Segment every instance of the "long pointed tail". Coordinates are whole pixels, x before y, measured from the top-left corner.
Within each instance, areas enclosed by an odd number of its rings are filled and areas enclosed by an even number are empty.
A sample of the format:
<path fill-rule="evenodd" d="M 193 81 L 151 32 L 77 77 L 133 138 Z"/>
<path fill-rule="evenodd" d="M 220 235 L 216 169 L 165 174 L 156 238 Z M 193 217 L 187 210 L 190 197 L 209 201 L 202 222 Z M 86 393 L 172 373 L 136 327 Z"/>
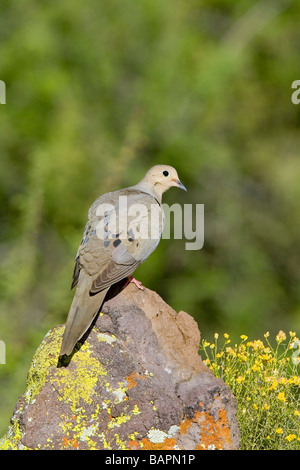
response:
<path fill-rule="evenodd" d="M 70 355 L 72 352 L 76 343 L 84 334 L 86 332 L 100 309 L 108 289 L 105 290 L 95 295 L 90 295 L 91 278 L 83 272 L 81 272 L 77 288 L 67 319 L 60 352 L 60 355 Z"/>

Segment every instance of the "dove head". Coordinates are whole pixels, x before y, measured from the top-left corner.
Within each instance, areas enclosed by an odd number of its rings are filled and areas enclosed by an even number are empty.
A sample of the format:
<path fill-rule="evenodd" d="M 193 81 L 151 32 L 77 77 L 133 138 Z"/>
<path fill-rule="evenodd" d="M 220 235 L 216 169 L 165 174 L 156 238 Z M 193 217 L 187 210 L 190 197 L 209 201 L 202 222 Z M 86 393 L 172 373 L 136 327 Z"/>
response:
<path fill-rule="evenodd" d="M 156 165 L 149 170 L 146 174 L 144 178 L 135 187 L 145 192 L 151 194 L 161 202 L 162 196 L 163 193 L 172 187 L 177 187 L 182 189 L 186 191 L 186 189 L 179 179 L 177 172 L 173 167 L 166 165 Z"/>

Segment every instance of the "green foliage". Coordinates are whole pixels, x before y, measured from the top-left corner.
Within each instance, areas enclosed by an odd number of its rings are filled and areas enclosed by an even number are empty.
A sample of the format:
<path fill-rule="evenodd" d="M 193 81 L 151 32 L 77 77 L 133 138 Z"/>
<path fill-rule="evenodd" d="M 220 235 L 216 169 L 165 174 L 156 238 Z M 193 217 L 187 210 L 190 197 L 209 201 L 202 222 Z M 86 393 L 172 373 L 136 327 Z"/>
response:
<path fill-rule="evenodd" d="M 299 155 L 299 107 L 291 103 L 291 83 L 299 77 L 299 28 L 300 6 L 296 1 L 263 0 L 255 4 L 251 1 L 197 0 L 142 0 L 138 2 L 100 1 L 2 0 L 0 20 L 0 79 L 6 83 L 6 105 L 0 105 L 0 224 L 1 229 L 0 304 L 0 339 L 6 342 L 6 365 L 0 366 L 2 428 L 5 429 L 18 395 L 23 392 L 25 377 L 32 355 L 48 329 L 65 320 L 73 295 L 69 290 L 74 259 L 91 203 L 103 192 L 134 184 L 152 164 L 165 163 L 175 166 L 188 191 L 186 195 L 173 190 L 166 195 L 165 202 L 205 203 L 205 246 L 200 252 L 185 251 L 184 240 L 163 240 L 158 249 L 136 274 L 146 286 L 158 291 L 176 310 L 184 309 L 196 318 L 204 336 L 220 328 L 236 335 L 246 330 L 253 335 L 282 328 L 299 331 L 300 280 Z"/>

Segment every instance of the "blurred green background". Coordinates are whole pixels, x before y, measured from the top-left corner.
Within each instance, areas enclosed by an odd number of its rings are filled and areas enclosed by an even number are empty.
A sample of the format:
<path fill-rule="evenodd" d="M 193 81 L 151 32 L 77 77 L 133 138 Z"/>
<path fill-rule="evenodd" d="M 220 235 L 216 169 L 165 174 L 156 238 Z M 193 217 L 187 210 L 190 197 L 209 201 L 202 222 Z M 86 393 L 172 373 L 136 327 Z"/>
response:
<path fill-rule="evenodd" d="M 6 365 L 0 365 L 0 434 L 6 429 L 16 401 L 25 388 L 26 375 L 33 353 L 49 329 L 65 321 L 73 295 L 70 288 L 74 259 L 92 202 L 104 192 L 135 184 L 154 163 L 173 164 L 188 189 L 187 193 L 172 189 L 165 195 L 164 203 L 205 204 L 205 245 L 201 251 L 186 251 L 184 240 L 164 240 L 148 261 L 135 274 L 147 287 L 155 290 L 176 310 L 184 309 L 197 320 L 203 337 L 209 339 L 214 332 L 227 332 L 234 338 L 242 334 L 260 338 L 266 330 L 275 334 L 280 330 L 300 332 L 300 168 L 299 139 L 300 107 L 291 103 L 291 83 L 300 77 L 300 3 L 296 1 L 180 0 L 98 1 L 0 0 L 0 79 L 6 83 L 6 105 L 0 105 L 0 256 L 0 339 L 6 343 Z"/>

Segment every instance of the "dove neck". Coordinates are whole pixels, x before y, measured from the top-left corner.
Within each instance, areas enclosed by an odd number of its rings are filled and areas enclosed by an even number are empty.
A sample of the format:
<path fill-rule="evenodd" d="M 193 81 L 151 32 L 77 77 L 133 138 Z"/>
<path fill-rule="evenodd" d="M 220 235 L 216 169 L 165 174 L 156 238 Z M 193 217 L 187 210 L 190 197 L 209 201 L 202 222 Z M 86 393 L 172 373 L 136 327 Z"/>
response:
<path fill-rule="evenodd" d="M 155 198 L 160 205 L 162 201 L 162 191 L 159 191 L 159 188 L 156 188 L 151 184 L 142 180 L 141 182 L 131 188 L 136 189 L 142 192 L 149 194 Z"/>

